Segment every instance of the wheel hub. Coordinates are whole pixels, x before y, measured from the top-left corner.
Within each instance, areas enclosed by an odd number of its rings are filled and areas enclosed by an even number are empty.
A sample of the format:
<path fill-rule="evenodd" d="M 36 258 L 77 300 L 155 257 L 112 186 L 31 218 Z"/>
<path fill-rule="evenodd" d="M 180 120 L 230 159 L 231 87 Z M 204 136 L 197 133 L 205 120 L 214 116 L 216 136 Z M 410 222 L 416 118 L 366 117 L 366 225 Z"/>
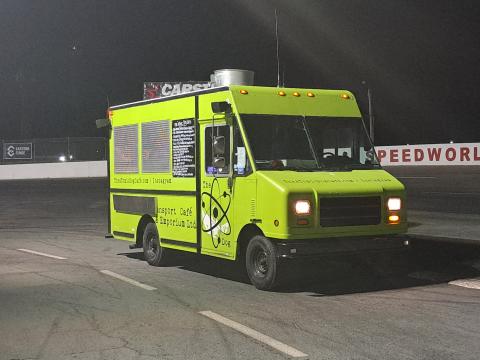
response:
<path fill-rule="evenodd" d="M 256 253 L 254 259 L 255 272 L 260 276 L 264 277 L 267 273 L 269 268 L 268 263 L 268 259 L 265 250 L 261 249 L 259 249 Z"/>
<path fill-rule="evenodd" d="M 156 238 L 153 236 L 151 236 L 148 240 L 148 251 L 150 255 L 155 256 L 157 252 L 158 251 L 157 246 Z"/>

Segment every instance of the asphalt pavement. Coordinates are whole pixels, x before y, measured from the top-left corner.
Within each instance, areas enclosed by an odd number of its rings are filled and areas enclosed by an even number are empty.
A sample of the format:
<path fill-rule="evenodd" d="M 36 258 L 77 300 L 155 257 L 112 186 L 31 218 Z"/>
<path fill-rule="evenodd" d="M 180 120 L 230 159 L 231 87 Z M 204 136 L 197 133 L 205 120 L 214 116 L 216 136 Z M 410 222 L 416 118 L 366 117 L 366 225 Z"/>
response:
<path fill-rule="evenodd" d="M 480 247 L 471 244 L 424 241 L 413 242 L 409 252 L 354 256 L 327 257 L 307 262 L 289 262 L 287 280 L 277 292 L 260 292 L 249 284 L 242 265 L 214 258 L 176 254 L 170 266 L 158 268 L 147 265 L 140 250 L 129 250 L 126 242 L 104 238 L 106 224 L 105 179 L 78 180 L 10 181 L 0 183 L 0 359 L 275 359 L 298 358 L 321 359 L 477 359 L 480 350 Z"/>
<path fill-rule="evenodd" d="M 394 166 L 385 169 L 402 181 L 407 189 L 407 204 L 409 223 L 409 234 L 417 238 L 421 238 L 425 240 L 434 239 L 443 241 L 480 243 L 480 166 Z"/>

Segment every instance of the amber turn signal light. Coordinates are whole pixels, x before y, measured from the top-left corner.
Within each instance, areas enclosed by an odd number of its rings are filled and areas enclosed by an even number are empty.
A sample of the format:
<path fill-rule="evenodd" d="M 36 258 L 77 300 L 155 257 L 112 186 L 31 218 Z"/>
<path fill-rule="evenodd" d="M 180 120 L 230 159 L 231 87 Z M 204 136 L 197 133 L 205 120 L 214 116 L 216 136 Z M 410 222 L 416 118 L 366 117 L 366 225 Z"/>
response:
<path fill-rule="evenodd" d="M 397 215 L 389 215 L 388 217 L 388 221 L 390 224 L 394 224 L 399 223 L 400 219 L 401 218 Z"/>
<path fill-rule="evenodd" d="M 303 219 L 298 219 L 297 221 L 297 225 L 308 225 L 309 223 L 308 219 L 305 219 L 301 218 Z"/>

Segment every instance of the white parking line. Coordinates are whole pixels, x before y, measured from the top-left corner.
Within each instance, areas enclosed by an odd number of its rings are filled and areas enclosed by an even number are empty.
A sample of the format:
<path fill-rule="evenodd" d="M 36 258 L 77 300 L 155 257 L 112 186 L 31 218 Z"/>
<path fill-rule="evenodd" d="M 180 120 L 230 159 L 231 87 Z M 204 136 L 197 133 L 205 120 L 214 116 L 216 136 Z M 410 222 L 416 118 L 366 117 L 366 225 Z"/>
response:
<path fill-rule="evenodd" d="M 31 250 L 27 249 L 18 249 L 16 250 L 20 251 L 33 254 L 47 257 L 60 260 L 66 260 L 67 258 L 54 255 L 44 253 Z"/>
<path fill-rule="evenodd" d="M 124 276 L 108 270 L 101 270 L 100 272 L 106 275 L 113 277 L 131 284 L 149 291 L 156 290 L 156 288 L 139 282 L 137 281 Z"/>
<path fill-rule="evenodd" d="M 276 340 L 270 337 L 248 327 L 215 313 L 210 311 L 202 311 L 198 313 L 207 317 L 231 328 L 245 335 L 250 337 L 271 347 L 278 351 L 283 353 L 294 358 L 304 358 L 308 357 L 308 355 L 290 346 Z"/>
<path fill-rule="evenodd" d="M 458 286 L 467 288 L 476 289 L 480 290 L 480 279 L 462 279 L 458 280 L 451 281 L 447 284 Z"/>

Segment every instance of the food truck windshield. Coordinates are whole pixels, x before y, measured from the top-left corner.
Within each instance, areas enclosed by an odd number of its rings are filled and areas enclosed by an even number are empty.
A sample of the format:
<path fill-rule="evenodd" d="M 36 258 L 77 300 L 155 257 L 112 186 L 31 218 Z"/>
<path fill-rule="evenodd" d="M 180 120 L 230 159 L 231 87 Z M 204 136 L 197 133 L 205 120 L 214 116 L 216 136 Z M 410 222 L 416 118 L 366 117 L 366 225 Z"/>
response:
<path fill-rule="evenodd" d="M 256 166 L 258 170 L 328 171 L 343 171 L 369 169 L 379 169 L 380 165 L 361 118 L 353 117 L 327 117 L 313 116 L 241 114 L 241 118 Z"/>

